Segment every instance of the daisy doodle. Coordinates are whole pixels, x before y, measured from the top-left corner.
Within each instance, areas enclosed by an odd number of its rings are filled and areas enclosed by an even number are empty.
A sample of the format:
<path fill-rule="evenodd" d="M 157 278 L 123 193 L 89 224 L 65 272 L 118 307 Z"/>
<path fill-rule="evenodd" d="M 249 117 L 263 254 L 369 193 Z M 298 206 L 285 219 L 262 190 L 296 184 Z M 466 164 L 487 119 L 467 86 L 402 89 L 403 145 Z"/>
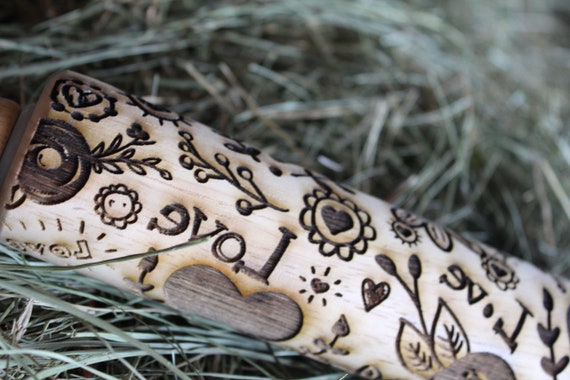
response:
<path fill-rule="evenodd" d="M 119 229 L 125 229 L 127 225 L 135 223 L 142 208 L 142 204 L 138 200 L 138 196 L 137 192 L 128 188 L 122 184 L 116 184 L 101 188 L 95 197 L 95 212 L 100 215 L 101 221 L 106 224 Z"/>

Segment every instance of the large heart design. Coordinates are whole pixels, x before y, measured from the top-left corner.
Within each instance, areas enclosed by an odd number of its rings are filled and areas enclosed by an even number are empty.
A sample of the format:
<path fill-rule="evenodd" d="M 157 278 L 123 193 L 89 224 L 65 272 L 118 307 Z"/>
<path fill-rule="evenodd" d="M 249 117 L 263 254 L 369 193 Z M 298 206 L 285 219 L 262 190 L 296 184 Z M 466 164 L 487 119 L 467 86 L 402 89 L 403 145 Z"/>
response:
<path fill-rule="evenodd" d="M 327 205 L 322 208 L 321 214 L 326 225 L 331 234 L 334 235 L 350 230 L 354 225 L 353 219 L 350 214 L 342 210 L 338 210 L 331 206 Z"/>
<path fill-rule="evenodd" d="M 387 299 L 390 293 L 390 285 L 385 282 L 381 282 L 377 284 L 372 280 L 368 278 L 363 280 L 361 288 L 365 311 L 368 312 L 373 309 Z"/>
<path fill-rule="evenodd" d="M 259 292 L 243 297 L 236 285 L 224 274 L 215 268 L 203 265 L 192 265 L 177 270 L 165 281 L 164 290 L 166 302 L 173 307 L 183 312 L 202 316 L 227 325 L 242 333 L 261 339 L 271 341 L 279 341 L 291 338 L 299 332 L 303 321 L 303 314 L 298 304 L 285 294 L 274 292 Z"/>

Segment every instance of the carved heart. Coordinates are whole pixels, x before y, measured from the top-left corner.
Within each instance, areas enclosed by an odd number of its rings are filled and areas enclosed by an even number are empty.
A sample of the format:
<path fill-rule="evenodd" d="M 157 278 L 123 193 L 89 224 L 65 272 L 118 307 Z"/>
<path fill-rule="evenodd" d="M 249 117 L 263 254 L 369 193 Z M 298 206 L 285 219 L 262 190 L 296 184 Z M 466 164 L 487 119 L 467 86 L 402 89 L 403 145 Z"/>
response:
<path fill-rule="evenodd" d="M 344 314 L 342 314 L 335 324 L 333 326 L 331 329 L 332 333 L 337 337 L 344 337 L 350 334 L 350 328 L 348 324 L 348 322 Z"/>
<path fill-rule="evenodd" d="M 321 213 L 327 227 L 331 234 L 334 235 L 350 230 L 354 226 L 354 222 L 349 213 L 341 210 L 337 210 L 333 207 L 328 205 L 323 207 Z"/>
<path fill-rule="evenodd" d="M 224 274 L 213 267 L 202 265 L 194 265 L 181 268 L 173 273 L 165 282 L 164 289 L 166 303 L 186 313 L 195 314 L 223 323 L 243 333 L 260 339 L 273 341 L 286 340 L 296 335 L 300 330 L 303 320 L 302 312 L 298 304 L 285 294 L 274 292 L 256 292 L 244 298 L 234 283 Z"/>
<path fill-rule="evenodd" d="M 539 323 L 537 327 L 539 335 L 542 341 L 545 345 L 550 347 L 551 346 L 555 343 L 558 338 L 560 331 L 561 330 L 557 327 L 551 330 L 546 329 L 543 324 Z"/>
<path fill-rule="evenodd" d="M 390 293 L 390 285 L 385 282 L 381 282 L 377 284 L 372 280 L 367 278 L 362 281 L 362 296 L 364 304 L 365 310 L 367 312 L 371 310 L 380 304 L 386 299 L 387 299 Z"/>
<path fill-rule="evenodd" d="M 101 96 L 95 93 L 89 91 L 85 91 L 80 88 L 76 87 L 71 87 L 66 97 L 67 103 L 77 108 L 90 107 L 99 104 L 102 100 Z"/>
<path fill-rule="evenodd" d="M 329 284 L 317 278 L 313 278 L 311 282 L 311 287 L 314 292 L 318 294 L 324 293 L 328 291 L 330 288 Z"/>
<path fill-rule="evenodd" d="M 559 374 L 565 369 L 568 364 L 570 360 L 568 356 L 565 356 L 555 363 L 550 358 L 544 357 L 541 358 L 541 365 L 544 371 L 551 376 L 555 377 Z"/>

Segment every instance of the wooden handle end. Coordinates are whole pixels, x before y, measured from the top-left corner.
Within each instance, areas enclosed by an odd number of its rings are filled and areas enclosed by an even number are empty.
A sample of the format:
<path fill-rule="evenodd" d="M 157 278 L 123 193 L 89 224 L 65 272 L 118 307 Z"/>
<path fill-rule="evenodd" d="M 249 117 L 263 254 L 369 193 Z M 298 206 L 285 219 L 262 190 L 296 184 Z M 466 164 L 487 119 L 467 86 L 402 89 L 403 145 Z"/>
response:
<path fill-rule="evenodd" d="M 20 113 L 20 106 L 13 101 L 5 98 L 0 98 L 0 156 L 1 156 L 13 128 Z"/>

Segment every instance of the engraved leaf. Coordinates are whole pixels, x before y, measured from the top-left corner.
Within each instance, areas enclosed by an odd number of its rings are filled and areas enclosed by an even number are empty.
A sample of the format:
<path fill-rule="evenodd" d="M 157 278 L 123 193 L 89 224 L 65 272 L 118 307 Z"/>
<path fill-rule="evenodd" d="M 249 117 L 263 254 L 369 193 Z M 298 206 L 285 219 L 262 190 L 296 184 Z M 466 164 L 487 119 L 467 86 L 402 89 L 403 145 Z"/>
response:
<path fill-rule="evenodd" d="M 111 173 L 116 174 L 122 174 L 123 172 L 123 170 L 115 163 L 113 162 L 103 161 L 99 163 L 103 169 Z"/>
<path fill-rule="evenodd" d="M 122 142 L 122 135 L 118 134 L 112 141 L 108 148 L 107 147 L 107 152 L 115 152 L 120 146 Z"/>
<path fill-rule="evenodd" d="M 425 227 L 428 234 L 430 238 L 433 242 L 435 244 L 441 249 L 446 252 L 450 252 L 453 248 L 453 242 L 451 237 L 448 231 L 444 228 L 434 223 L 428 222 Z"/>
<path fill-rule="evenodd" d="M 100 142 L 92 151 L 92 154 L 95 155 L 101 154 L 104 150 L 105 149 L 105 145 L 104 142 Z"/>
<path fill-rule="evenodd" d="M 556 364 L 550 358 L 544 357 L 541 360 L 541 365 L 544 371 L 551 376 L 556 376 L 564 370 L 568 364 L 570 360 L 568 356 L 563 356 Z"/>
<path fill-rule="evenodd" d="M 338 337 L 344 337 L 350 334 L 350 328 L 344 314 L 342 314 L 335 324 L 333 326 L 331 330 L 333 334 Z"/>
<path fill-rule="evenodd" d="M 330 347 L 330 345 L 325 342 L 322 338 L 318 338 L 314 340 L 314 342 L 315 346 L 321 350 L 327 351 Z"/>
<path fill-rule="evenodd" d="M 542 323 L 538 323 L 537 328 L 539 335 L 539 336 L 542 341 L 547 347 L 551 347 L 556 341 L 558 338 L 560 333 L 560 329 L 557 327 L 553 328 L 555 329 L 548 330 Z"/>
<path fill-rule="evenodd" d="M 142 260 L 138 263 L 137 267 L 143 271 L 144 272 L 151 272 L 155 269 L 158 264 L 158 260 L 159 262 L 158 256 L 148 256 L 141 259 Z"/>
<path fill-rule="evenodd" d="M 414 279 L 418 279 L 421 275 L 422 272 L 422 268 L 421 263 L 417 255 L 413 254 L 414 255 L 411 255 L 408 261 L 408 268 L 409 272 Z"/>
<path fill-rule="evenodd" d="M 397 274 L 397 270 L 395 264 L 392 259 L 387 256 L 388 255 L 380 254 L 375 257 L 376 262 L 377 262 L 386 273 L 393 276 Z"/>
<path fill-rule="evenodd" d="M 131 148 L 130 148 L 128 149 L 127 149 L 122 152 L 121 153 L 120 157 L 126 159 L 128 159 L 134 156 L 135 152 L 135 149 Z"/>
<path fill-rule="evenodd" d="M 404 319 L 400 319 L 400 326 L 396 341 L 397 352 L 400 360 L 405 367 L 412 372 L 426 378 L 433 376 L 441 369 L 431 347 L 429 337 L 422 333 L 411 323 Z"/>
<path fill-rule="evenodd" d="M 146 175 L 146 172 L 144 168 L 140 165 L 136 163 L 130 162 L 126 164 L 129 168 L 131 170 L 135 173 L 139 175 Z"/>
<path fill-rule="evenodd" d="M 345 356 L 350 354 L 350 351 L 346 349 L 342 348 L 334 348 L 330 351 L 334 354 L 337 355 Z"/>
<path fill-rule="evenodd" d="M 94 162 L 92 167 L 95 173 L 99 174 L 101 173 L 103 169 L 101 164 L 98 162 Z"/>
<path fill-rule="evenodd" d="M 463 328 L 455 315 L 443 299 L 440 298 L 438 306 L 432 326 L 431 336 L 434 342 L 434 350 L 442 365 L 446 367 L 458 359 L 462 358 L 470 352 L 469 341 L 467 336 Z"/>
<path fill-rule="evenodd" d="M 554 307 L 554 303 L 552 297 L 546 288 L 543 288 L 543 305 L 546 310 L 550 312 L 552 311 Z"/>
<path fill-rule="evenodd" d="M 166 180 L 172 180 L 172 175 L 169 171 L 160 169 L 159 172 L 161 177 Z"/>
<path fill-rule="evenodd" d="M 160 163 L 161 161 L 161 159 L 157 157 L 148 157 L 150 158 L 145 158 L 141 160 L 147 165 L 150 166 L 154 166 Z"/>

